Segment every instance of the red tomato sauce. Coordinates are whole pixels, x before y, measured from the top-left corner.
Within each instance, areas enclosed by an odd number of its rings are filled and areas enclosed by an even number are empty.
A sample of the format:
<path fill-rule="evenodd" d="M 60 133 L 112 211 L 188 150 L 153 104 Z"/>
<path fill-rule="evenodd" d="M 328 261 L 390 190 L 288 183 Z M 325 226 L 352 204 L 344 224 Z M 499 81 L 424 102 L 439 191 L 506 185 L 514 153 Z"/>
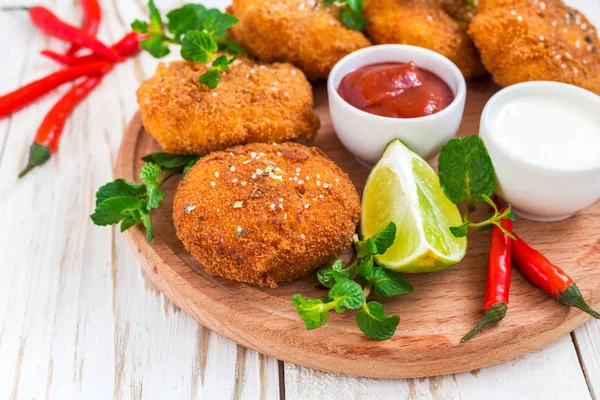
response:
<path fill-rule="evenodd" d="M 352 106 L 369 113 L 385 117 L 400 118 L 415 118 L 435 114 L 450 105 L 454 98 L 454 94 L 450 88 L 440 77 L 429 71 L 420 68 L 413 62 L 406 63 L 383 63 L 364 66 L 346 75 L 342 80 L 337 90 L 341 97 Z"/>

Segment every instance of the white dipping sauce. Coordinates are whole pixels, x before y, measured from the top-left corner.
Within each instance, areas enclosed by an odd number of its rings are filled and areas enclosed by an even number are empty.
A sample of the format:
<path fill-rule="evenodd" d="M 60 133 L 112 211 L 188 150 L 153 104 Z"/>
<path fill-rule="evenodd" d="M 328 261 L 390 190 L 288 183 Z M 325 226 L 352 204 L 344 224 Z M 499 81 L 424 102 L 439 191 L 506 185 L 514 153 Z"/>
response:
<path fill-rule="evenodd" d="M 573 102 L 573 99 L 547 94 L 530 94 L 520 96 L 505 104 L 499 112 L 496 124 L 496 134 L 499 140 L 511 153 L 532 163 L 543 166 L 565 169 L 573 169 L 589 167 L 600 164 L 600 110 L 593 111 L 589 105 Z"/>

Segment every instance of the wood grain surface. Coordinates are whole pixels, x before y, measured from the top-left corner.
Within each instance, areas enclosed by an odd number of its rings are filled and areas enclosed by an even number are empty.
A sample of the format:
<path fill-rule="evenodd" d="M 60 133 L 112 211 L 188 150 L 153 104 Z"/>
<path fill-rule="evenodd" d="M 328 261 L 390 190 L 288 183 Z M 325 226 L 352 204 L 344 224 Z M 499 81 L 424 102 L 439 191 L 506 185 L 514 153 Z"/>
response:
<path fill-rule="evenodd" d="M 143 229 L 138 227 L 127 232 L 127 236 L 154 283 L 177 305 L 205 326 L 244 346 L 294 364 L 327 371 L 377 378 L 409 378 L 461 372 L 491 365 L 520 356 L 547 344 L 574 329 L 589 318 L 580 311 L 563 306 L 531 285 L 517 272 L 513 278 L 509 313 L 502 323 L 487 329 L 467 343 L 461 344 L 459 339 L 480 320 L 490 232 L 474 232 L 469 235 L 469 252 L 462 262 L 450 269 L 438 273 L 405 275 L 415 287 L 414 293 L 383 302 L 388 314 L 401 316 L 402 321 L 393 337 L 385 341 L 374 341 L 365 337 L 356 326 L 353 313 L 333 315 L 324 327 L 307 332 L 290 302 L 292 295 L 298 293 L 312 297 L 322 297 L 327 293 L 320 288 L 315 274 L 273 289 L 264 289 L 208 275 L 200 263 L 187 253 L 176 236 L 171 216 L 173 195 L 177 182 L 170 182 L 166 187 L 168 198 L 153 216 L 157 235 L 151 245 L 146 242 Z M 542 223 L 519 219 L 514 227 L 522 237 L 568 271 L 580 285 L 583 293 L 593 307 L 600 307 L 600 241 L 594 233 L 600 220 L 600 202 L 569 219 L 555 223 Z M 320 148 L 349 175 L 360 193 L 369 170 L 358 164 L 337 139 L 329 118 L 325 85 L 314 85 L 315 110 L 323 124 L 314 144 Z M 143 163 L 140 157 L 160 149 L 152 137 L 142 129 L 140 118 L 136 115 L 125 134 L 114 174 L 129 180 L 135 180 Z M 482 106 L 496 90 L 488 81 L 470 86 L 465 114 L 459 135 L 477 133 Z"/>
<path fill-rule="evenodd" d="M 26 162 L 28 146 L 45 113 L 68 87 L 47 95 L 32 106 L 0 121 L 0 399 L 252 399 L 334 400 L 459 399 L 463 400 L 550 399 L 600 399 L 600 322 L 593 320 L 542 349 L 500 364 L 463 373 L 420 379 L 383 379 L 361 378 L 313 370 L 259 355 L 205 328 L 165 298 L 146 277 L 125 237 L 118 230 L 92 226 L 88 217 L 94 207 L 94 193 L 99 186 L 113 179 L 113 170 L 124 130 L 137 111 L 135 92 L 141 81 L 153 74 L 158 61 L 145 54 L 118 66 L 74 113 L 67 124 L 57 156 L 22 180 L 15 177 Z M 0 32 L 8 35 L 1 41 L 0 94 L 7 92 L 57 69 L 55 64 L 38 56 L 42 48 L 64 49 L 68 46 L 46 37 L 32 26 L 25 14 L 0 13 Z M 128 30 L 130 21 L 148 16 L 145 0 L 100 0 L 104 16 L 99 35 L 102 40 L 115 41 Z M 0 6 L 43 4 L 74 25 L 81 22 L 81 13 L 76 0 L 0 0 Z M 595 24 L 600 24 L 600 0 L 566 0 L 586 13 Z M 156 0 L 157 5 L 164 11 L 182 4 L 183 0 Z M 223 9 L 230 0 L 201 0 L 202 4 Z M 179 59 L 176 51 L 168 59 Z"/>

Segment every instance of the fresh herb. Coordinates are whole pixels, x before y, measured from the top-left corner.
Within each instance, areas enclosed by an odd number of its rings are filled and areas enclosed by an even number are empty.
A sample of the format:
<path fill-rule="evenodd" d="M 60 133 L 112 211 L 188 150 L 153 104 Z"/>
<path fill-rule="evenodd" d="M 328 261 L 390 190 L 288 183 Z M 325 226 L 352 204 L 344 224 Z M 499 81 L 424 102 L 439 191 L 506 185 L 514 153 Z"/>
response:
<path fill-rule="evenodd" d="M 478 6 L 476 0 L 465 0 L 469 5 L 475 9 L 477 9 Z"/>
<path fill-rule="evenodd" d="M 363 13 L 364 4 L 364 0 L 323 0 L 323 5 L 330 6 L 336 3 L 340 5 L 340 16 L 342 21 L 348 28 L 359 31 L 363 31 L 366 26 L 366 19 Z"/>
<path fill-rule="evenodd" d="M 160 187 L 176 173 L 184 171 L 184 167 L 189 169 L 192 162 L 196 162 L 199 157 L 185 155 L 181 156 L 164 153 L 152 153 L 142 159 L 147 162 L 142 168 L 140 174 L 141 184 L 120 179 L 110 182 L 99 188 L 96 194 L 96 209 L 90 217 L 96 225 L 101 226 L 114 225 L 120 223 L 120 228 L 122 232 L 141 222 L 146 229 L 146 241 L 151 242 L 154 236 L 154 229 L 150 217 L 150 212 L 158 207 L 167 195 Z M 187 205 L 186 212 L 192 211 L 195 207 Z"/>
<path fill-rule="evenodd" d="M 463 224 L 449 228 L 453 235 L 457 237 L 467 236 L 469 227 L 481 230 L 496 225 L 508 236 L 514 239 L 513 235 L 502 227 L 501 220 L 506 219 L 515 220 L 510 204 L 502 214 L 491 199 L 495 190 L 495 174 L 493 164 L 482 140 L 477 136 L 468 136 L 464 138 L 455 138 L 449 141 L 442 149 L 439 157 L 438 166 L 440 183 L 447 198 L 455 204 L 466 203 L 467 210 L 463 216 Z M 472 222 L 469 216 L 477 209 L 477 203 L 485 202 L 494 209 L 494 213 L 487 216 L 480 222 Z"/>
<path fill-rule="evenodd" d="M 211 63 L 206 72 L 199 77 L 199 82 L 213 89 L 217 87 L 221 77 L 221 73 L 228 70 L 230 65 L 243 51 L 240 45 L 227 37 L 226 30 L 238 23 L 238 18 L 215 9 L 208 9 L 199 4 L 187 4 L 171 11 L 167 15 L 167 24 L 163 23 L 162 17 L 153 0 L 149 0 L 150 22 L 136 20 L 130 25 L 135 32 L 150 34 L 149 38 L 140 43 L 140 47 L 148 52 L 156 58 L 161 58 L 170 53 L 170 44 L 181 45 L 181 55 L 183 59 L 200 63 Z M 231 57 L 224 54 L 217 54 L 221 52 L 228 53 Z"/>
<path fill-rule="evenodd" d="M 366 302 L 371 293 L 383 298 L 387 298 L 412 292 L 413 288 L 409 282 L 397 273 L 374 264 L 373 256 L 384 253 L 394 243 L 396 232 L 396 225 L 391 222 L 376 235 L 363 241 L 354 241 L 355 255 L 345 268 L 339 259 L 331 267 L 321 268 L 317 274 L 318 280 L 324 287 L 330 289 L 327 296 L 323 299 L 310 299 L 297 294 L 292 298 L 292 302 L 305 324 L 307 329 L 315 329 L 326 323 L 329 311 L 334 310 L 339 313 L 349 310 L 359 310 L 356 316 L 356 320 L 359 327 L 364 334 L 374 339 L 381 340 L 387 339 L 393 335 L 400 320 L 399 316 L 386 316 L 382 304 L 372 301 Z"/>

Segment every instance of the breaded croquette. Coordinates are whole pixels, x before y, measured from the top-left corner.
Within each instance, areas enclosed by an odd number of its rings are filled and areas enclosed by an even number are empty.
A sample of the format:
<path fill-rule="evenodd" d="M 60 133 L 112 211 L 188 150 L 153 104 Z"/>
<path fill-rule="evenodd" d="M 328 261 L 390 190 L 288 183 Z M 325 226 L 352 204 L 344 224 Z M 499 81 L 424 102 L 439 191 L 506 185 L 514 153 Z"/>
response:
<path fill-rule="evenodd" d="M 499 85 L 504 86 L 526 81 L 539 80 L 557 81 L 577 85 L 600 95 L 600 42 L 595 28 L 580 12 L 565 5 L 560 0 L 481 0 L 478 13 L 473 19 L 469 30 L 479 50 L 485 66 Z"/>
<path fill-rule="evenodd" d="M 364 12 L 367 20 L 366 32 L 372 41 L 377 44 L 391 44 L 396 43 L 413 45 L 430 49 L 444 55 L 456 64 L 467 80 L 473 78 L 485 75 L 485 71 L 475 48 L 464 27 L 466 24 L 455 21 L 449 14 L 444 11 L 441 0 L 365 0 Z"/>
<path fill-rule="evenodd" d="M 166 152 L 177 154 L 203 154 L 235 145 L 253 142 L 281 142 L 314 137 L 320 125 L 318 118 L 313 112 L 312 88 L 301 71 L 289 64 L 283 63 L 263 65 L 244 57 L 240 57 L 230 65 L 229 71 L 223 74 L 217 88 L 212 90 L 197 81 L 207 68 L 204 64 L 182 61 L 160 64 L 155 74 L 141 85 L 137 92 L 138 102 L 143 123 L 146 129 L 159 143 Z"/>
<path fill-rule="evenodd" d="M 228 33 L 235 40 L 252 56 L 266 62 L 280 61 L 292 63 L 303 71 L 309 79 L 327 78 L 332 67 L 347 54 L 370 45 L 369 40 L 360 32 L 349 29 L 340 20 L 337 6 L 326 7 L 318 0 L 233 0 L 233 4 L 226 11 L 239 18 L 239 23 L 232 27 Z"/>
<path fill-rule="evenodd" d="M 317 148 L 290 143 L 268 145 L 256 143 L 232 148 L 224 151 L 214 152 L 198 161 L 189 171 L 180 183 L 175 194 L 173 214 L 174 223 L 178 236 L 188 251 L 202 263 L 208 272 L 230 279 L 265 286 L 276 287 L 278 282 L 289 281 L 308 274 L 313 270 L 332 261 L 351 245 L 360 212 L 359 196 L 349 177 Z"/>

